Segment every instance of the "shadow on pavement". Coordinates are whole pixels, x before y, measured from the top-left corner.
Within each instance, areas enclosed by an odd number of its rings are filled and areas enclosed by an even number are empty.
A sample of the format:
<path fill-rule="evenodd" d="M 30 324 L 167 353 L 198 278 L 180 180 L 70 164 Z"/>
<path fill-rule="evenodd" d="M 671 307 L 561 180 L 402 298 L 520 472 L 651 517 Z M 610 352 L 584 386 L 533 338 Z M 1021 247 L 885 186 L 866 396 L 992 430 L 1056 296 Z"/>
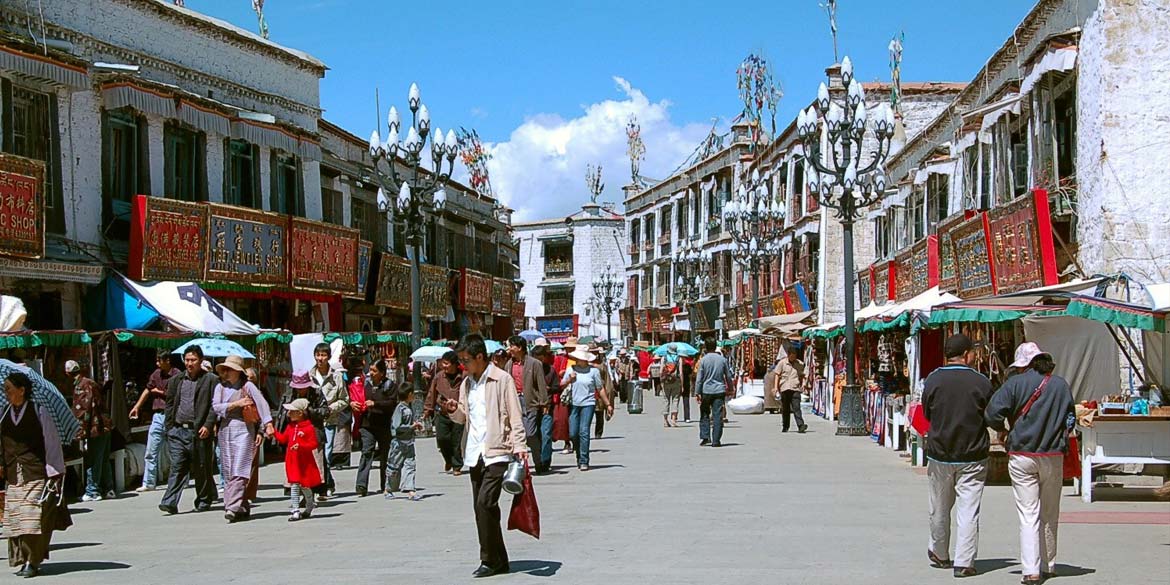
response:
<path fill-rule="evenodd" d="M 57 575 L 78 572 L 108 570 L 127 569 L 132 565 L 116 562 L 94 561 L 60 562 L 54 562 L 50 561 L 44 563 L 41 568 L 41 575 Z"/>
<path fill-rule="evenodd" d="M 523 573 L 534 576 L 541 577 L 549 577 L 554 576 L 561 567 L 563 563 L 555 561 L 528 560 L 512 561 L 509 569 L 513 573 Z"/>
<path fill-rule="evenodd" d="M 1055 568 L 1055 572 L 1058 577 L 1074 577 L 1083 576 L 1096 573 L 1096 570 L 1091 568 L 1076 566 L 1061 564 L 1056 564 Z"/>
<path fill-rule="evenodd" d="M 622 439 L 626 438 L 623 436 L 605 436 L 601 437 L 591 439 L 594 441 L 605 440 Z"/>
<path fill-rule="evenodd" d="M 974 563 L 974 567 L 980 575 L 1000 570 L 1018 563 L 1015 559 L 1007 558 L 994 558 L 992 559 L 977 559 Z"/>
<path fill-rule="evenodd" d="M 50 544 L 50 551 L 56 551 L 95 546 L 99 546 L 103 543 L 91 542 L 70 542 L 68 543 L 64 543 Z"/>
<path fill-rule="evenodd" d="M 621 464 L 609 464 L 607 465 L 590 465 L 589 468 L 590 471 L 602 469 L 617 468 L 624 468 L 625 466 Z"/>

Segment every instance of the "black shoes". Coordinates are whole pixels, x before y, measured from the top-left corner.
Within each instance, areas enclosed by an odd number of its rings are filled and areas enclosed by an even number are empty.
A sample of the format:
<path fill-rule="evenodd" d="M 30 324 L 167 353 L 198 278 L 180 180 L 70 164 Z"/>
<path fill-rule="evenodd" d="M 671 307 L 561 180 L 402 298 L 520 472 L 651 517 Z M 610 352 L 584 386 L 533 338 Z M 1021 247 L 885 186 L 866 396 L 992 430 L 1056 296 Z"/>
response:
<path fill-rule="evenodd" d="M 700 446 L 706 446 L 710 444 L 710 440 L 708 439 L 702 439 L 700 442 Z"/>
<path fill-rule="evenodd" d="M 713 443 L 712 442 L 711 447 L 716 448 L 718 448 L 722 446 L 721 443 Z"/>
<path fill-rule="evenodd" d="M 367 494 L 367 488 L 363 486 L 358 486 L 360 487 L 355 488 L 355 492 L 358 497 L 365 497 Z"/>
<path fill-rule="evenodd" d="M 210 510 L 212 509 L 210 505 L 206 505 L 208 506 L 196 506 L 193 510 L 193 511 L 198 513 L 211 511 Z"/>
<path fill-rule="evenodd" d="M 798 426 L 798 433 L 803 434 L 807 431 L 808 426 L 803 424 Z"/>
<path fill-rule="evenodd" d="M 159 504 L 158 509 L 168 515 L 174 515 L 178 513 L 177 508 L 165 505 Z"/>
<path fill-rule="evenodd" d="M 25 564 L 21 570 L 16 573 L 16 575 L 25 578 L 30 578 L 35 577 L 39 575 L 39 567 Z"/>
<path fill-rule="evenodd" d="M 481 564 L 472 574 L 473 578 L 482 578 L 507 573 L 509 569 L 495 569 Z"/>

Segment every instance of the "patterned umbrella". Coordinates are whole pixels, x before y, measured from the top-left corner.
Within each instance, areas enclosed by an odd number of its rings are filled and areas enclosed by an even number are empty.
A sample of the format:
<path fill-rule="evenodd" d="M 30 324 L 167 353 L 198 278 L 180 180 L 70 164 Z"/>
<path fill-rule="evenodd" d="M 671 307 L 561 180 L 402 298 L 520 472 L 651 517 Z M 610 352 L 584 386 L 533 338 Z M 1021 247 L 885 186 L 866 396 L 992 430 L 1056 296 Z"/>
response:
<path fill-rule="evenodd" d="M 195 339 L 188 342 L 175 349 L 172 353 L 181 356 L 188 346 L 193 345 L 199 345 L 201 348 L 205 357 L 226 357 L 229 355 L 237 355 L 246 359 L 254 359 L 254 355 L 235 342 L 230 340 L 217 338 L 207 338 L 203 339 Z"/>
<path fill-rule="evenodd" d="M 12 372 L 22 372 L 29 376 L 33 386 L 33 400 L 39 405 L 44 407 L 54 422 L 63 445 L 71 443 L 77 436 L 80 429 L 80 425 L 66 400 L 56 387 L 34 370 L 26 366 L 4 359 L 0 359 L 0 382 L 5 381 Z M 6 394 L 0 392 L 0 412 L 7 409 L 9 405 Z"/>

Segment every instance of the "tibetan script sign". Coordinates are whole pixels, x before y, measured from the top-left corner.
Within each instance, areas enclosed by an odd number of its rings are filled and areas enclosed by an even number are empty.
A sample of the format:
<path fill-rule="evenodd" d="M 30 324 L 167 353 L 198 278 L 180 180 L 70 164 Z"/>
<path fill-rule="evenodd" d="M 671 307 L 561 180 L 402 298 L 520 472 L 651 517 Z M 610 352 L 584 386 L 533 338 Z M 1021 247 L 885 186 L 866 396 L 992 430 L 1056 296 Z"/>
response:
<path fill-rule="evenodd" d="M 578 332 L 578 315 L 574 314 L 572 315 L 546 316 L 535 317 L 536 329 L 542 333 L 550 342 L 558 342 L 562 343 L 570 337 L 576 337 Z"/>
<path fill-rule="evenodd" d="M 715 329 L 715 321 L 717 317 L 718 309 L 718 300 L 713 299 L 691 304 L 689 310 L 690 322 L 692 331 L 709 331 Z"/>
<path fill-rule="evenodd" d="M 969 212 L 962 214 L 957 214 L 941 222 L 937 229 L 938 234 L 939 276 L 939 287 L 942 292 L 952 292 L 956 290 L 957 284 L 957 268 L 952 240 L 949 233 L 957 226 L 970 217 L 973 212 Z"/>
<path fill-rule="evenodd" d="M 358 245 L 357 266 L 357 286 L 354 295 L 360 298 L 364 298 L 368 285 L 369 278 L 372 266 L 373 245 L 371 241 L 360 240 Z"/>
<path fill-rule="evenodd" d="M 514 296 L 514 288 L 513 281 L 501 278 L 493 278 L 492 285 L 491 311 L 493 315 L 500 316 L 511 316 L 511 307 Z"/>
<path fill-rule="evenodd" d="M 287 217 L 281 215 L 232 206 L 213 204 L 208 206 L 208 223 L 210 228 L 207 257 L 206 280 L 254 285 L 285 285 L 288 277 L 285 261 Z"/>
<path fill-rule="evenodd" d="M 786 315 L 790 313 L 789 306 L 784 294 L 782 293 L 773 296 L 771 300 L 772 307 L 770 316 L 775 316 Z"/>
<path fill-rule="evenodd" d="M 867 267 L 858 272 L 856 276 L 859 304 L 862 308 L 873 301 L 872 278 L 871 269 Z"/>
<path fill-rule="evenodd" d="M 347 293 L 357 289 L 357 251 L 359 236 L 358 230 L 294 217 L 290 223 L 291 238 L 290 255 L 290 283 L 293 288 L 306 288 Z"/>
<path fill-rule="evenodd" d="M 420 268 L 421 298 L 421 312 L 423 316 L 437 319 L 445 317 L 451 302 L 450 295 L 449 270 L 444 267 L 421 263 Z M 409 283 L 409 269 L 406 276 Z M 406 298 L 409 306 L 409 293 Z"/>
<path fill-rule="evenodd" d="M 622 336 L 631 336 L 635 334 L 634 325 L 634 319 L 633 314 L 635 310 L 631 307 L 627 307 L 619 310 L 619 319 L 620 329 Z"/>
<path fill-rule="evenodd" d="M 132 210 L 131 254 L 129 268 L 131 279 L 148 281 L 200 281 L 204 279 L 205 260 L 207 245 L 204 238 L 207 231 L 207 205 L 143 195 L 138 195 Z"/>
<path fill-rule="evenodd" d="M 657 315 L 656 324 L 657 326 L 656 331 L 664 333 L 668 333 L 673 330 L 673 311 L 670 309 L 659 309 Z"/>
<path fill-rule="evenodd" d="M 469 312 L 487 313 L 492 310 L 492 276 L 465 268 L 461 270 L 460 289 L 460 298 L 462 309 Z"/>
<path fill-rule="evenodd" d="M 1050 216 L 1048 210 L 1047 192 L 1037 191 L 1020 197 L 989 212 L 990 239 L 994 264 L 994 272 L 998 294 L 1009 293 L 1057 283 L 1057 277 L 1054 264 L 1055 257 Z M 1053 261 L 1045 263 L 1049 250 Z"/>
<path fill-rule="evenodd" d="M 968 299 L 994 294 L 994 283 L 988 244 L 988 223 L 986 213 L 981 212 L 953 228 L 949 234 L 955 259 L 956 273 L 956 292 L 961 298 Z"/>
<path fill-rule="evenodd" d="M 896 300 L 900 302 L 907 300 L 921 293 L 938 284 L 938 238 L 933 234 L 918 242 L 908 250 L 897 255 L 895 265 Z"/>
<path fill-rule="evenodd" d="M 36 259 L 43 257 L 45 249 L 44 228 L 44 162 L 8 155 L 0 155 L 0 233 L 5 234 L 0 241 L 0 254 L 14 257 Z"/>
<path fill-rule="evenodd" d="M 527 329 L 526 302 L 518 299 L 513 302 L 513 310 L 512 317 L 514 330 L 522 331 Z"/>
<path fill-rule="evenodd" d="M 374 293 L 374 304 L 377 305 L 406 311 L 410 309 L 411 296 L 410 279 L 410 264 L 408 259 L 386 253 L 381 253 Z"/>
<path fill-rule="evenodd" d="M 635 311 L 636 329 L 638 333 L 648 333 L 652 332 L 651 325 L 650 311 L 647 309 L 641 309 Z"/>
<path fill-rule="evenodd" d="M 879 264 L 874 265 L 873 270 L 874 285 L 873 283 L 874 301 L 879 305 L 885 303 L 893 298 L 893 292 L 890 285 L 891 281 L 891 273 L 890 275 L 891 264 L 890 260 Z"/>

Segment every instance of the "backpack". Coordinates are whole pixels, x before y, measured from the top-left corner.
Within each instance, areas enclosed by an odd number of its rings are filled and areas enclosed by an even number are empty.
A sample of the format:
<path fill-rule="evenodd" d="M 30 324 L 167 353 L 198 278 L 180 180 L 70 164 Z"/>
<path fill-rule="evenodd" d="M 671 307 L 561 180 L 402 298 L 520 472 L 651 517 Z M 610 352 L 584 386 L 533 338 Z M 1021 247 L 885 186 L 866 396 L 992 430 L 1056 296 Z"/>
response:
<path fill-rule="evenodd" d="M 678 362 L 666 362 L 663 366 L 662 373 L 662 377 L 667 381 L 673 382 L 679 379 Z"/>

